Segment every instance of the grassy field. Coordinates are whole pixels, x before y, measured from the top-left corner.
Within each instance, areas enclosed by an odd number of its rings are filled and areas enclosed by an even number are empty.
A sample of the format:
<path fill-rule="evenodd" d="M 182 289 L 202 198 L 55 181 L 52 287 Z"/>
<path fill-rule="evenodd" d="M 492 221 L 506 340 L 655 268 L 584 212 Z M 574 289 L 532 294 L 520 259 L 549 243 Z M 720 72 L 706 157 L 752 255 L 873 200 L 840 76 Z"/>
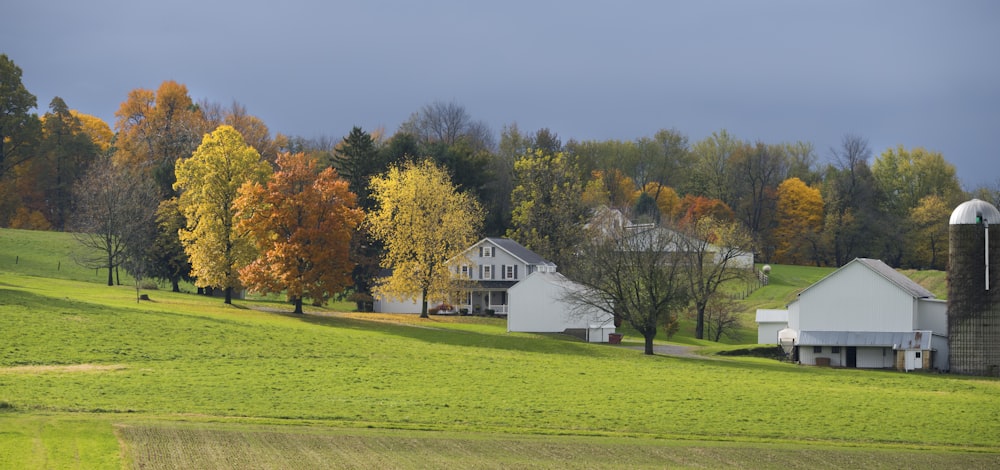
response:
<path fill-rule="evenodd" d="M 601 467 L 804 468 L 862 467 L 989 468 L 1000 464 L 1000 380 L 979 378 L 801 367 L 758 358 L 707 358 L 646 357 L 631 349 L 583 343 L 558 335 L 510 334 L 499 319 L 372 315 L 307 307 L 308 316 L 275 313 L 281 302 L 243 301 L 227 307 L 218 299 L 159 291 L 151 293 L 152 301 L 137 303 L 132 288 L 100 286 L 101 280 L 60 279 L 57 272 L 21 273 L 0 265 L 0 468 L 276 468 L 295 462 L 297 468 L 415 468 L 438 467 L 517 468 Z M 806 282 L 826 274 L 813 268 L 775 267 L 771 284 L 746 300 L 766 305 L 783 302 Z"/>

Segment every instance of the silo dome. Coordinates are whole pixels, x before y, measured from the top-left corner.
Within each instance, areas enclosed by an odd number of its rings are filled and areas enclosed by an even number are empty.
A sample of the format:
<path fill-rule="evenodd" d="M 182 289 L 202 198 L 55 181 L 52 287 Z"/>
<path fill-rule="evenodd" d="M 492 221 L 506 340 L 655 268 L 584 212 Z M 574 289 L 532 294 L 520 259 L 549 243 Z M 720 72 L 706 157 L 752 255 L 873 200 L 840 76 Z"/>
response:
<path fill-rule="evenodd" d="M 959 225 L 978 224 L 984 222 L 995 224 L 1000 224 L 1000 211 L 994 206 L 988 202 L 977 199 L 973 199 L 958 206 L 951 215 L 949 225 Z"/>

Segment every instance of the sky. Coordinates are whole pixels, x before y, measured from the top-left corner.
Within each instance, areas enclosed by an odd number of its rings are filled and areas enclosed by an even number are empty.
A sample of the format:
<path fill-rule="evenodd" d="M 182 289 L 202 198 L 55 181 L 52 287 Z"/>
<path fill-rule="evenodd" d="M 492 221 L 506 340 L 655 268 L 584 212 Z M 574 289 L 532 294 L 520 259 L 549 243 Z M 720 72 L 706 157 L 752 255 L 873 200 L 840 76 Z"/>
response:
<path fill-rule="evenodd" d="M 687 135 L 692 144 L 724 129 L 739 139 L 772 143 L 803 141 L 813 143 L 820 162 L 830 161 L 831 151 L 849 134 L 867 138 L 874 157 L 899 145 L 936 151 L 955 166 L 965 189 L 1000 182 L 1000 1 L 836 1 L 784 0 L 651 1 L 441 0 L 305 1 L 213 0 L 156 2 L 127 0 L 4 0 L 0 49 L 23 70 L 22 84 L 37 97 L 40 115 L 57 95 L 73 109 L 100 117 L 114 127 L 114 114 L 131 89 L 156 89 L 166 79 L 186 85 L 192 98 L 227 104 L 237 101 L 265 122 L 273 133 L 307 137 L 343 137 L 356 125 L 368 131 L 381 127 L 391 134 L 420 107 L 437 101 L 462 104 L 473 119 L 487 122 L 498 138 L 503 127 L 515 123 L 523 133 L 547 127 L 563 140 L 634 140 L 668 127 Z"/>

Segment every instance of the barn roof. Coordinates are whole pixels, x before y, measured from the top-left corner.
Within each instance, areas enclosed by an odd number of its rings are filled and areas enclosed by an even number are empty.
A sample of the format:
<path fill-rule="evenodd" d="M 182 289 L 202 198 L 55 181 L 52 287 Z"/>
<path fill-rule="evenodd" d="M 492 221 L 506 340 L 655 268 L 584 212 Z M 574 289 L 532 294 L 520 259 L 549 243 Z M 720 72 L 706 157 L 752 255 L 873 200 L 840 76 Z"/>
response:
<path fill-rule="evenodd" d="M 788 323 L 788 310 L 768 309 L 757 309 L 756 314 L 756 323 Z"/>
<path fill-rule="evenodd" d="M 888 332 L 863 332 L 841 331 L 800 331 L 796 344 L 804 346 L 854 346 L 891 347 L 895 349 L 914 349 L 929 350 L 932 335 L 932 331 Z"/>
<path fill-rule="evenodd" d="M 857 261 L 865 265 L 888 280 L 909 293 L 916 298 L 935 298 L 934 294 L 911 279 L 892 268 L 880 260 L 864 258 L 858 258 Z"/>
<path fill-rule="evenodd" d="M 822 283 L 827 279 L 835 275 L 849 266 L 855 263 L 861 264 L 887 280 L 913 297 L 920 299 L 935 299 L 934 294 L 911 279 L 897 271 L 880 260 L 876 259 L 862 258 L 855 258 L 855 259 L 808 287 L 797 295 L 800 296 L 807 291 Z"/>

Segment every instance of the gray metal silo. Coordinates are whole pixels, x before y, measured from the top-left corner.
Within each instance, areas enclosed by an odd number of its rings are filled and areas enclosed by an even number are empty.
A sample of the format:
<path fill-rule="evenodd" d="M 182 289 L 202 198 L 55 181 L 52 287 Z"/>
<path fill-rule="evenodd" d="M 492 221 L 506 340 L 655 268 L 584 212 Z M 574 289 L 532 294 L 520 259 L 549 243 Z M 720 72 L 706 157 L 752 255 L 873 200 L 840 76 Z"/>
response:
<path fill-rule="evenodd" d="M 1000 211 L 990 203 L 974 199 L 958 206 L 951 215 L 949 230 L 948 301 L 948 337 L 950 370 L 955 373 L 975 375 L 1000 375 L 1000 242 Z"/>

